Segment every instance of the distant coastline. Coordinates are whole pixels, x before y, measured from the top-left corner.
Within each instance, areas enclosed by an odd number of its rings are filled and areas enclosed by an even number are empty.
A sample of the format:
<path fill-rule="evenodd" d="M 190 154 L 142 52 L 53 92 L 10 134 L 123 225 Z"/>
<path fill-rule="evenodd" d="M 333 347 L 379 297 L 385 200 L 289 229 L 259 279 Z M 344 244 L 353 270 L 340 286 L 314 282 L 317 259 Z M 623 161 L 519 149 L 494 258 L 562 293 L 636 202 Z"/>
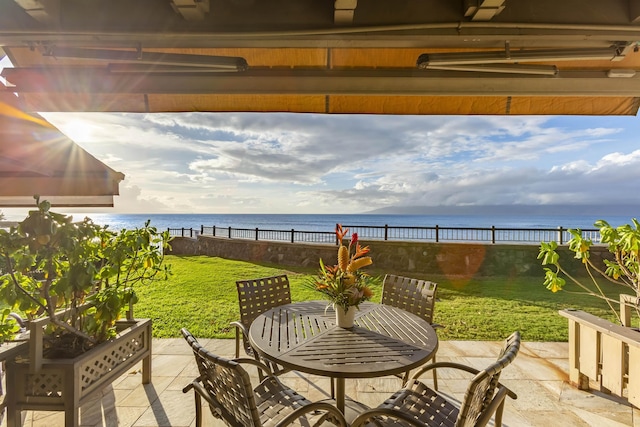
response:
<path fill-rule="evenodd" d="M 594 229 L 594 221 L 601 219 L 607 220 L 614 226 L 630 223 L 632 218 L 640 217 L 640 206 L 583 205 L 579 206 L 555 205 L 538 206 L 522 205 L 495 205 L 491 206 L 427 206 L 391 207 L 355 214 L 207 214 L 151 213 L 147 214 L 101 213 L 71 213 L 76 221 L 88 216 L 98 224 L 109 225 L 112 230 L 140 227 L 149 219 L 152 225 L 162 230 L 170 228 L 181 228 L 199 230 L 201 226 L 212 227 L 226 227 L 269 230 L 334 231 L 337 223 L 354 226 L 380 226 L 433 227 L 437 225 L 441 227 L 490 228 L 488 227 L 527 229 L 569 228 Z M 6 215 L 5 221 L 21 221 L 23 216 Z"/>
<path fill-rule="evenodd" d="M 640 217 L 640 205 L 559 205 L 499 205 L 457 206 L 392 206 L 368 211 L 364 214 L 405 215 L 498 215 L 512 216 L 516 215 L 555 216 L 627 216 L 631 218 Z"/>
<path fill-rule="evenodd" d="M 437 225 L 441 227 L 489 228 L 493 226 L 501 228 L 537 229 L 548 228 L 570 228 L 593 229 L 595 220 L 605 219 L 615 226 L 630 222 L 630 215 L 582 215 L 578 214 L 552 215 L 548 213 L 544 215 L 520 214 L 509 215 L 505 213 L 499 214 L 481 214 L 477 208 L 473 214 L 451 215 L 387 214 L 374 213 L 362 214 L 229 214 L 73 214 L 75 220 L 80 220 L 87 215 L 99 224 L 109 225 L 112 230 L 140 227 L 148 220 L 158 229 L 180 228 L 200 230 L 201 226 L 222 228 L 226 227 L 265 230 L 334 231 L 337 223 L 346 226 L 374 226 L 433 227 Z"/>

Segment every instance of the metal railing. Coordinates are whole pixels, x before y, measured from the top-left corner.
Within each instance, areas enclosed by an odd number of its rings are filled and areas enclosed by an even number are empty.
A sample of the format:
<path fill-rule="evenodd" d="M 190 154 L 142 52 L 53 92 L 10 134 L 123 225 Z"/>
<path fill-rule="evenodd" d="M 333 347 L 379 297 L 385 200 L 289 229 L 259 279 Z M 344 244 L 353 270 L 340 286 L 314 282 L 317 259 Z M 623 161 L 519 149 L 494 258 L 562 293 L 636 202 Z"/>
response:
<path fill-rule="evenodd" d="M 544 229 L 501 228 L 493 226 L 489 228 L 463 227 L 441 227 L 437 225 L 432 227 L 383 226 L 342 225 L 349 229 L 350 234 L 357 233 L 360 240 L 411 241 L 451 242 L 465 242 L 538 244 L 542 242 L 555 241 L 560 244 L 566 244 L 572 237 L 567 228 L 560 227 Z M 244 239 L 270 241 L 285 241 L 293 243 L 312 243 L 337 244 L 335 232 L 290 230 L 276 230 L 253 228 L 242 228 L 207 226 L 202 225 L 200 229 L 188 228 L 168 228 L 170 235 L 175 236 L 195 238 L 199 235 L 203 235 L 233 239 Z M 598 229 L 582 229 L 582 235 L 597 244 L 600 240 L 600 234 Z"/>

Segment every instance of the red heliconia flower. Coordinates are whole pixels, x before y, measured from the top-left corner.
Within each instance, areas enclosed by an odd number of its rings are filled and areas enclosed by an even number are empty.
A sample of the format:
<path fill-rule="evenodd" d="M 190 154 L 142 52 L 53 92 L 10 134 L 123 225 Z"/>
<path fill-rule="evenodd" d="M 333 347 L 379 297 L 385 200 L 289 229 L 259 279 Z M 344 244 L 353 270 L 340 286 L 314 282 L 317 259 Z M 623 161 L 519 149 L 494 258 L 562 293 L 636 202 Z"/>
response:
<path fill-rule="evenodd" d="M 369 253 L 370 250 L 368 246 L 362 247 L 358 244 L 356 247 L 356 252 L 355 250 L 354 258 L 358 258 L 368 253 Z"/>
<path fill-rule="evenodd" d="M 337 238 L 341 243 L 344 237 L 348 232 L 349 230 L 348 228 L 344 229 L 343 229 L 341 224 L 337 224 L 336 232 Z"/>
<path fill-rule="evenodd" d="M 358 240 L 358 233 L 353 233 L 351 237 L 351 240 L 349 246 L 352 247 L 350 246 L 356 247 Z"/>

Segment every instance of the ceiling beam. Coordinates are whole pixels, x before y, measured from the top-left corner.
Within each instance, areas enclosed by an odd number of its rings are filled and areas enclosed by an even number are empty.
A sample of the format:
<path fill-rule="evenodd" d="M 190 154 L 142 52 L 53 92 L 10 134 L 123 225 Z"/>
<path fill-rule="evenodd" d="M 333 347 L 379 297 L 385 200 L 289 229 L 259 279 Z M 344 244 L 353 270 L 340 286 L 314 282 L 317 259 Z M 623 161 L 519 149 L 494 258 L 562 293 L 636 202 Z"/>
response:
<path fill-rule="evenodd" d="M 187 78 L 182 75 L 160 74 L 112 74 L 103 69 L 68 69 L 46 70 L 35 68 L 5 68 L 1 75 L 16 86 L 10 90 L 19 93 L 145 94 L 233 94 L 366 95 L 414 95 L 459 96 L 605 96 L 640 97 L 640 75 L 625 78 L 607 77 L 607 71 L 561 71 L 554 77 L 462 72 L 405 70 L 250 70 L 244 73 L 223 73 L 209 74 L 195 73 Z"/>
<path fill-rule="evenodd" d="M 630 22 L 635 24 L 640 23 L 640 0 L 629 0 L 629 20 Z"/>
<path fill-rule="evenodd" d="M 60 21 L 60 0 L 14 0 L 16 4 L 17 4 L 27 12 L 32 18 L 41 23 L 49 25 L 58 24 Z"/>
<path fill-rule="evenodd" d="M 334 23 L 337 25 L 349 25 L 353 23 L 354 15 L 358 0 L 335 0 L 334 5 Z"/>
<path fill-rule="evenodd" d="M 464 0 L 464 16 L 471 19 L 473 21 L 489 21 L 499 14 L 505 8 L 504 4 L 506 0 Z"/>
<path fill-rule="evenodd" d="M 125 32 L 92 31 L 80 32 L 59 30 L 51 31 L 45 29 L 15 30 L 0 28 L 0 47 L 37 47 L 41 45 L 53 45 L 92 48 L 133 48 L 139 46 L 146 48 L 240 48 L 244 47 L 261 48 L 320 48 L 464 48 L 473 49 L 504 48 L 505 41 L 509 41 L 512 48 L 552 48 L 607 47 L 616 42 L 634 43 L 640 40 L 640 26 L 554 25 L 523 23 L 463 22 L 447 22 L 449 23 L 393 25 L 370 27 L 364 26 L 320 28 L 289 31 L 243 32 L 208 32 L 201 29 L 191 31 Z"/>
<path fill-rule="evenodd" d="M 181 15 L 186 21 L 202 21 L 209 12 L 210 10 L 210 5 L 209 0 L 171 0 L 171 5 L 174 11 Z"/>

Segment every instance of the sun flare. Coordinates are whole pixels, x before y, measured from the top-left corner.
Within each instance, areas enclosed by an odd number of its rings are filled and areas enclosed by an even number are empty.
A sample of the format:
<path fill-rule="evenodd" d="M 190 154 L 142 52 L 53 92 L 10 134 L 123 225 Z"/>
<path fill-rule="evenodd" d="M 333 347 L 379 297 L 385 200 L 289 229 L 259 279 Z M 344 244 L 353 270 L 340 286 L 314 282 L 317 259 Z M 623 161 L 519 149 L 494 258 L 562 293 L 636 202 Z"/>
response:
<path fill-rule="evenodd" d="M 95 129 L 95 125 L 89 122 L 82 120 L 77 120 L 77 119 L 69 122 L 61 129 L 69 138 L 76 142 L 86 141 L 91 138 L 94 133 Z"/>

